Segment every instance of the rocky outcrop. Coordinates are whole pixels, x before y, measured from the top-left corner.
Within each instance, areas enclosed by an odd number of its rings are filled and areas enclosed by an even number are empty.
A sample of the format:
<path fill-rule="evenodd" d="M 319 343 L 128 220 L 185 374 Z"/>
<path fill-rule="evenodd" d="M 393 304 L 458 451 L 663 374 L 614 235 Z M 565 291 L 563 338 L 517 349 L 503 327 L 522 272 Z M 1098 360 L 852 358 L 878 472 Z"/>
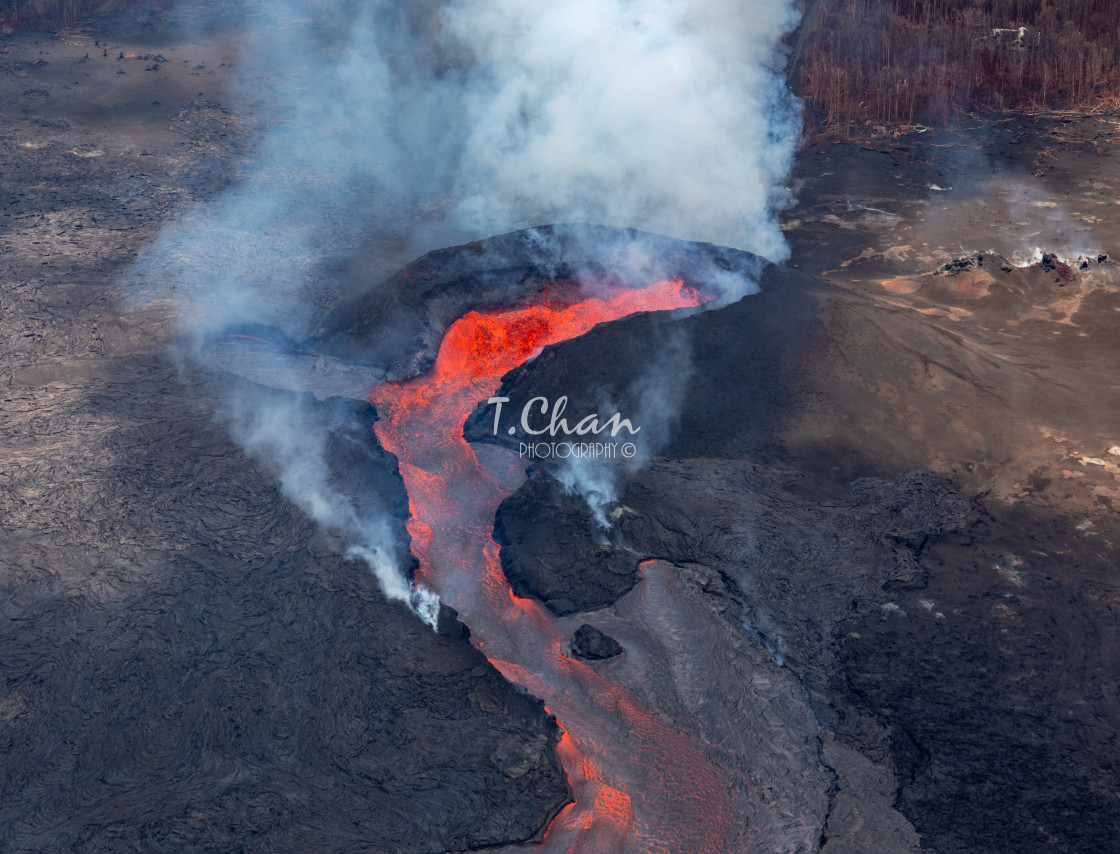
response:
<path fill-rule="evenodd" d="M 572 637 L 571 648 L 574 655 L 587 660 L 601 660 L 610 658 L 620 655 L 624 650 L 619 643 L 596 628 L 587 624 L 582 624 Z"/>

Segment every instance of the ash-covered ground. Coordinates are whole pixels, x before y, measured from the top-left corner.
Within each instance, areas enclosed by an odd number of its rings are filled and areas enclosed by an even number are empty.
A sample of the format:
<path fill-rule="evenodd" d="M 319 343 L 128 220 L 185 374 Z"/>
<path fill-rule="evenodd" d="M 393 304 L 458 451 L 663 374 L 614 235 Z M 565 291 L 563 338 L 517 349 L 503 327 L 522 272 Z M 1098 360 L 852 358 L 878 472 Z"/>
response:
<path fill-rule="evenodd" d="M 652 273 L 704 279 L 714 265 L 760 272 L 761 292 L 707 313 L 632 317 L 551 349 L 506 378 L 504 395 L 570 396 L 570 409 L 649 413 L 645 464 L 617 473 L 605 531 L 540 462 L 495 519 L 504 567 L 517 595 L 539 597 L 575 633 L 587 623 L 623 648 L 591 665 L 638 697 L 734 782 L 733 851 L 1109 851 L 1118 844 L 1116 492 L 1120 461 L 1116 375 L 1116 231 L 1115 115 L 981 121 L 952 133 L 911 133 L 875 148 L 837 143 L 803 152 L 794 177 L 801 202 L 785 218 L 794 269 L 756 266 L 740 253 L 666 243 Z M 525 297 L 596 260 L 542 267 L 515 238 L 497 272 L 480 263 L 477 247 L 444 251 L 410 264 L 390 238 L 375 253 L 341 245 L 327 253 L 361 260 L 305 284 L 321 316 L 314 341 L 295 342 L 283 357 L 307 366 L 303 384 L 273 379 L 270 358 L 225 342 L 216 364 L 260 384 L 172 365 L 174 304 L 123 298 L 118 286 L 138 249 L 191 202 L 220 193 L 260 128 L 279 120 L 267 101 L 235 111 L 231 94 L 244 82 L 221 6 L 200 4 L 189 22 L 168 11 L 103 16 L 59 34 L 20 31 L 0 42 L 2 317 L 0 660 L 0 848 L 6 851 L 461 851 L 537 838 L 571 795 L 556 756 L 557 727 L 538 702 L 503 679 L 446 613 L 438 635 L 380 593 L 371 574 L 281 495 L 267 464 L 252 462 L 213 420 L 225 397 L 332 389 L 303 403 L 322 422 L 371 423 L 362 384 L 422 371 L 456 312 Z M 336 430 L 329 450 L 333 483 L 353 500 L 389 506 L 402 545 L 407 503 L 394 463 L 371 437 Z M 492 444 L 491 410 L 481 406 L 467 436 Z M 131 296 L 166 293 L 133 280 Z M 373 296 L 354 287 L 389 278 Z"/>

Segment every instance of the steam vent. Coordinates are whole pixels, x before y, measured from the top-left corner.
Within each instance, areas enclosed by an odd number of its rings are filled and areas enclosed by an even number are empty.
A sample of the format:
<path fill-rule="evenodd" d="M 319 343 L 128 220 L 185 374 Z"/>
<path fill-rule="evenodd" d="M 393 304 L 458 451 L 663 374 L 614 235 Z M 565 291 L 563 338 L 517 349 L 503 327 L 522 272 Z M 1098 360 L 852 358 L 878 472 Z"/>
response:
<path fill-rule="evenodd" d="M 0 853 L 379 854 L 1005 854 L 1120 851 L 1120 225 L 1120 47 L 1110 2 L 914 4 L 891 0 L 577 3 L 137 0 L 127 3 L 0 1 Z"/>

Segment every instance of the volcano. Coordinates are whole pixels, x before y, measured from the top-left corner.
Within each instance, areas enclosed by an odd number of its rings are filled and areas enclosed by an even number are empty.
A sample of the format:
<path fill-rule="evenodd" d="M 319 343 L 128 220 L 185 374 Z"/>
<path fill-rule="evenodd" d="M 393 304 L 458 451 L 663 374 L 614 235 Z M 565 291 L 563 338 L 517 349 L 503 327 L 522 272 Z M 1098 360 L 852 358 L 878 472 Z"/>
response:
<path fill-rule="evenodd" d="M 1115 200 L 1114 115 L 1030 119 L 811 146 L 797 160 L 798 203 L 783 220 L 793 257 L 783 266 L 738 249 L 580 222 L 419 242 L 443 200 L 435 195 L 381 207 L 381 195 L 346 184 L 350 209 L 301 192 L 298 230 L 253 234 L 259 222 L 228 216 L 200 264 L 267 284 L 252 303 L 190 288 L 200 256 L 159 237 L 224 208 L 265 133 L 295 121 L 275 82 L 231 47 L 242 4 L 155 5 L 137 12 L 104 12 L 54 36 L 24 30 L 5 36 L 0 81 L 3 286 L 0 331 L 0 510 L 0 850 L 15 852 L 824 852 L 1113 851 L 1118 831 L 1117 504 L 1120 486 Z M 429 625 L 402 598 L 388 599 L 349 528 L 316 520 L 276 454 L 249 451 L 226 430 L 233 412 L 299 414 L 294 424 L 323 441 L 310 458 L 342 517 L 361 521 L 397 580 L 440 594 L 442 606 Z M 223 310 L 218 324 L 184 329 L 210 296 Z M 151 245 L 166 254 L 159 278 L 135 260 Z M 261 180 L 283 184 L 302 162 L 280 160 Z M 336 46 L 315 22 L 298 21 L 321 51 Z"/>

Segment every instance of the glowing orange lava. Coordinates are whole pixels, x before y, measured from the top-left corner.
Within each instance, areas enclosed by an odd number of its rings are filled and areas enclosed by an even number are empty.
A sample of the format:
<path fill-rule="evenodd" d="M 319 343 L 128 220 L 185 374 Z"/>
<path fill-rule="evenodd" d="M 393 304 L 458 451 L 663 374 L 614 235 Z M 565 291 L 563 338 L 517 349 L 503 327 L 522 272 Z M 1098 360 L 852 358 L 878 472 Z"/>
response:
<path fill-rule="evenodd" d="M 515 597 L 500 567 L 499 548 L 492 538 L 493 515 L 509 491 L 501 478 L 483 468 L 462 435 L 463 424 L 478 402 L 494 394 L 503 374 L 537 354 L 547 345 L 582 335 L 596 324 L 638 312 L 699 305 L 704 298 L 678 281 L 662 281 L 643 290 L 627 290 L 609 298 L 569 303 L 575 288 L 559 289 L 540 305 L 489 314 L 471 312 L 454 323 L 445 335 L 433 370 L 405 383 L 380 386 L 370 394 L 382 419 L 374 425 L 383 447 L 396 454 L 410 499 L 412 548 L 420 564 L 416 579 L 439 592 L 471 628 L 473 641 L 506 677 L 545 700 L 565 731 L 558 749 L 577 801 L 561 812 L 550 827 L 542 847 L 550 851 L 587 852 L 659 851 L 724 852 L 732 849 L 735 820 L 730 804 L 728 780 L 685 735 L 643 706 L 630 692 L 612 683 L 587 665 L 563 655 L 562 646 L 568 634 L 538 602 Z"/>

